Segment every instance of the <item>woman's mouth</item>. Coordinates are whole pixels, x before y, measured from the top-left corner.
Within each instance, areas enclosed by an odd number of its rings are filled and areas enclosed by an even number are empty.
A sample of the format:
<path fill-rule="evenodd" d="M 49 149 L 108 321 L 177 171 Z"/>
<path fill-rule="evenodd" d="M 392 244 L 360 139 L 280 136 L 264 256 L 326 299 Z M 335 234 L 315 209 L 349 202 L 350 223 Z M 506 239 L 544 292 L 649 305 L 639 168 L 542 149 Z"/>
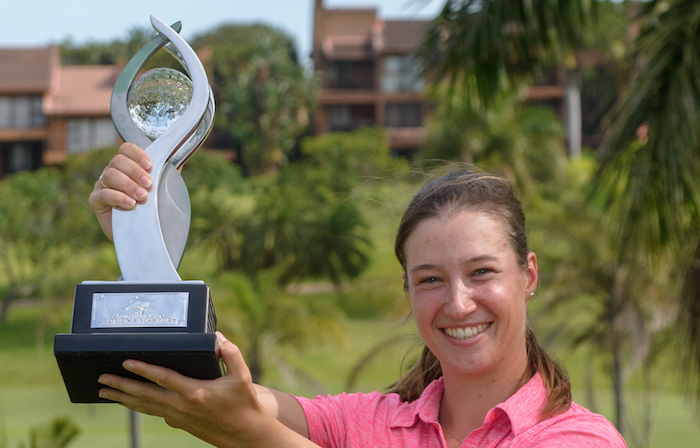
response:
<path fill-rule="evenodd" d="M 475 326 L 455 328 L 445 328 L 443 329 L 446 334 L 454 339 L 463 340 L 469 339 L 481 333 L 490 327 L 491 323 L 480 324 Z"/>

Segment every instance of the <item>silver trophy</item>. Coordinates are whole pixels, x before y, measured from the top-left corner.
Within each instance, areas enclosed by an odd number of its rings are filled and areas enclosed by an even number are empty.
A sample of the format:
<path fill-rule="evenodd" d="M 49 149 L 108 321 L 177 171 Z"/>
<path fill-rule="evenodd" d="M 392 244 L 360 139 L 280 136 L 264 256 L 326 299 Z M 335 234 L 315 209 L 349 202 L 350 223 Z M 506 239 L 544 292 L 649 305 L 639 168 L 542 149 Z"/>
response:
<path fill-rule="evenodd" d="M 207 284 L 201 281 L 182 281 L 177 271 L 184 252 L 190 224 L 190 196 L 178 170 L 202 144 L 212 128 L 214 116 L 214 99 L 204 68 L 196 54 L 179 33 L 180 21 L 171 27 L 152 15 L 151 22 L 158 34 L 131 58 L 116 81 L 111 100 L 112 119 L 123 140 L 144 148 L 151 158 L 153 187 L 146 203 L 129 211 L 113 210 L 112 219 L 113 237 L 121 274 L 119 282 L 84 282 L 76 287 L 71 333 L 55 335 L 54 352 L 72 402 L 100 402 L 98 378 L 103 372 L 141 379 L 123 369 L 120 364 L 126 359 L 137 359 L 171 368 L 191 377 L 210 379 L 221 375 L 215 348 L 216 319 Z M 147 61 L 163 46 L 177 59 L 186 73 L 164 68 L 151 70 L 137 77 Z"/>

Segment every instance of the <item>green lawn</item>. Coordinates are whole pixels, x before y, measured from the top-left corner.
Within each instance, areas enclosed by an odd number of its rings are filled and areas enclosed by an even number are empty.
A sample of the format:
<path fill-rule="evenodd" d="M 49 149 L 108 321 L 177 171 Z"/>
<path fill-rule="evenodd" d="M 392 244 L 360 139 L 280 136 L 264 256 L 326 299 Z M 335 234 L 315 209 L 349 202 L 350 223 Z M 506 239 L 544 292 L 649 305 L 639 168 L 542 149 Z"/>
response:
<path fill-rule="evenodd" d="M 59 372 L 52 355 L 50 342 L 54 331 L 66 331 L 68 323 L 65 309 L 55 313 L 60 318 L 46 328 L 44 336 L 47 343 L 42 350 L 36 350 L 34 325 L 42 313 L 35 308 L 13 310 L 10 324 L 0 328 L 0 446 L 4 427 L 9 448 L 16 448 L 20 441 L 27 441 L 30 428 L 45 424 L 57 416 L 70 416 L 83 431 L 72 448 L 120 448 L 129 446 L 128 415 L 126 410 L 116 405 L 100 404 L 93 405 L 71 404 L 63 387 Z M 413 328 L 374 320 L 350 320 L 345 323 L 350 340 L 345 347 L 327 346 L 314 347 L 301 354 L 288 352 L 287 360 L 296 367 L 302 367 L 324 386 L 323 391 L 302 380 L 293 381 L 285 380 L 271 369 L 267 384 L 296 394 L 311 395 L 321 392 L 336 393 L 344 389 L 347 376 L 356 360 L 378 342 L 398 334 L 409 334 Z M 653 448 L 697 448 L 700 437 L 700 424 L 693 417 L 693 408 L 680 394 L 664 391 L 653 396 L 656 404 Z M 371 362 L 359 377 L 354 390 L 372 390 L 384 388 L 399 376 L 399 366 L 413 340 L 409 339 L 389 348 Z M 207 446 L 186 433 L 170 428 L 157 418 L 142 416 L 142 438 L 144 448 L 171 448 Z M 574 399 L 581 404 L 587 405 L 582 389 L 580 369 L 587 360 L 584 355 L 576 354 L 566 359 L 574 382 Z M 596 397 L 601 412 L 611 417 L 612 396 L 608 388 L 601 388 Z M 634 391 L 630 391 L 630 412 L 636 412 Z"/>

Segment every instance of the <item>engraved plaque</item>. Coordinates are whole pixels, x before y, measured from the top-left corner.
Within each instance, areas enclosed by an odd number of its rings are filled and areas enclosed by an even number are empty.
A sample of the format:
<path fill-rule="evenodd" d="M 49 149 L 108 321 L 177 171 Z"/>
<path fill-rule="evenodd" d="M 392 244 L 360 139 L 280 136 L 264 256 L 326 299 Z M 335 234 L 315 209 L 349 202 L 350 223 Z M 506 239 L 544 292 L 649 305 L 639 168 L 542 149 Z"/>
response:
<path fill-rule="evenodd" d="M 159 327 L 187 327 L 187 314 L 189 302 L 189 293 L 185 292 L 170 293 L 166 292 L 159 293 L 93 293 L 91 328 Z"/>

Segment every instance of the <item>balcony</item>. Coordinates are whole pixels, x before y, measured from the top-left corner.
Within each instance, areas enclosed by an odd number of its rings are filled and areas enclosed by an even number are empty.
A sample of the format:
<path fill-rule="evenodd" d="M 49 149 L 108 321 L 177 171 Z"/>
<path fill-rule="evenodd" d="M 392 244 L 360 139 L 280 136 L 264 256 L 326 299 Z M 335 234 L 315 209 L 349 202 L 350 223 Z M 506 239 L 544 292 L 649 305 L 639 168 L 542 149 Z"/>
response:
<path fill-rule="evenodd" d="M 328 61 L 323 68 L 324 77 L 323 88 L 334 90 L 374 90 L 374 61 L 369 61 Z"/>

